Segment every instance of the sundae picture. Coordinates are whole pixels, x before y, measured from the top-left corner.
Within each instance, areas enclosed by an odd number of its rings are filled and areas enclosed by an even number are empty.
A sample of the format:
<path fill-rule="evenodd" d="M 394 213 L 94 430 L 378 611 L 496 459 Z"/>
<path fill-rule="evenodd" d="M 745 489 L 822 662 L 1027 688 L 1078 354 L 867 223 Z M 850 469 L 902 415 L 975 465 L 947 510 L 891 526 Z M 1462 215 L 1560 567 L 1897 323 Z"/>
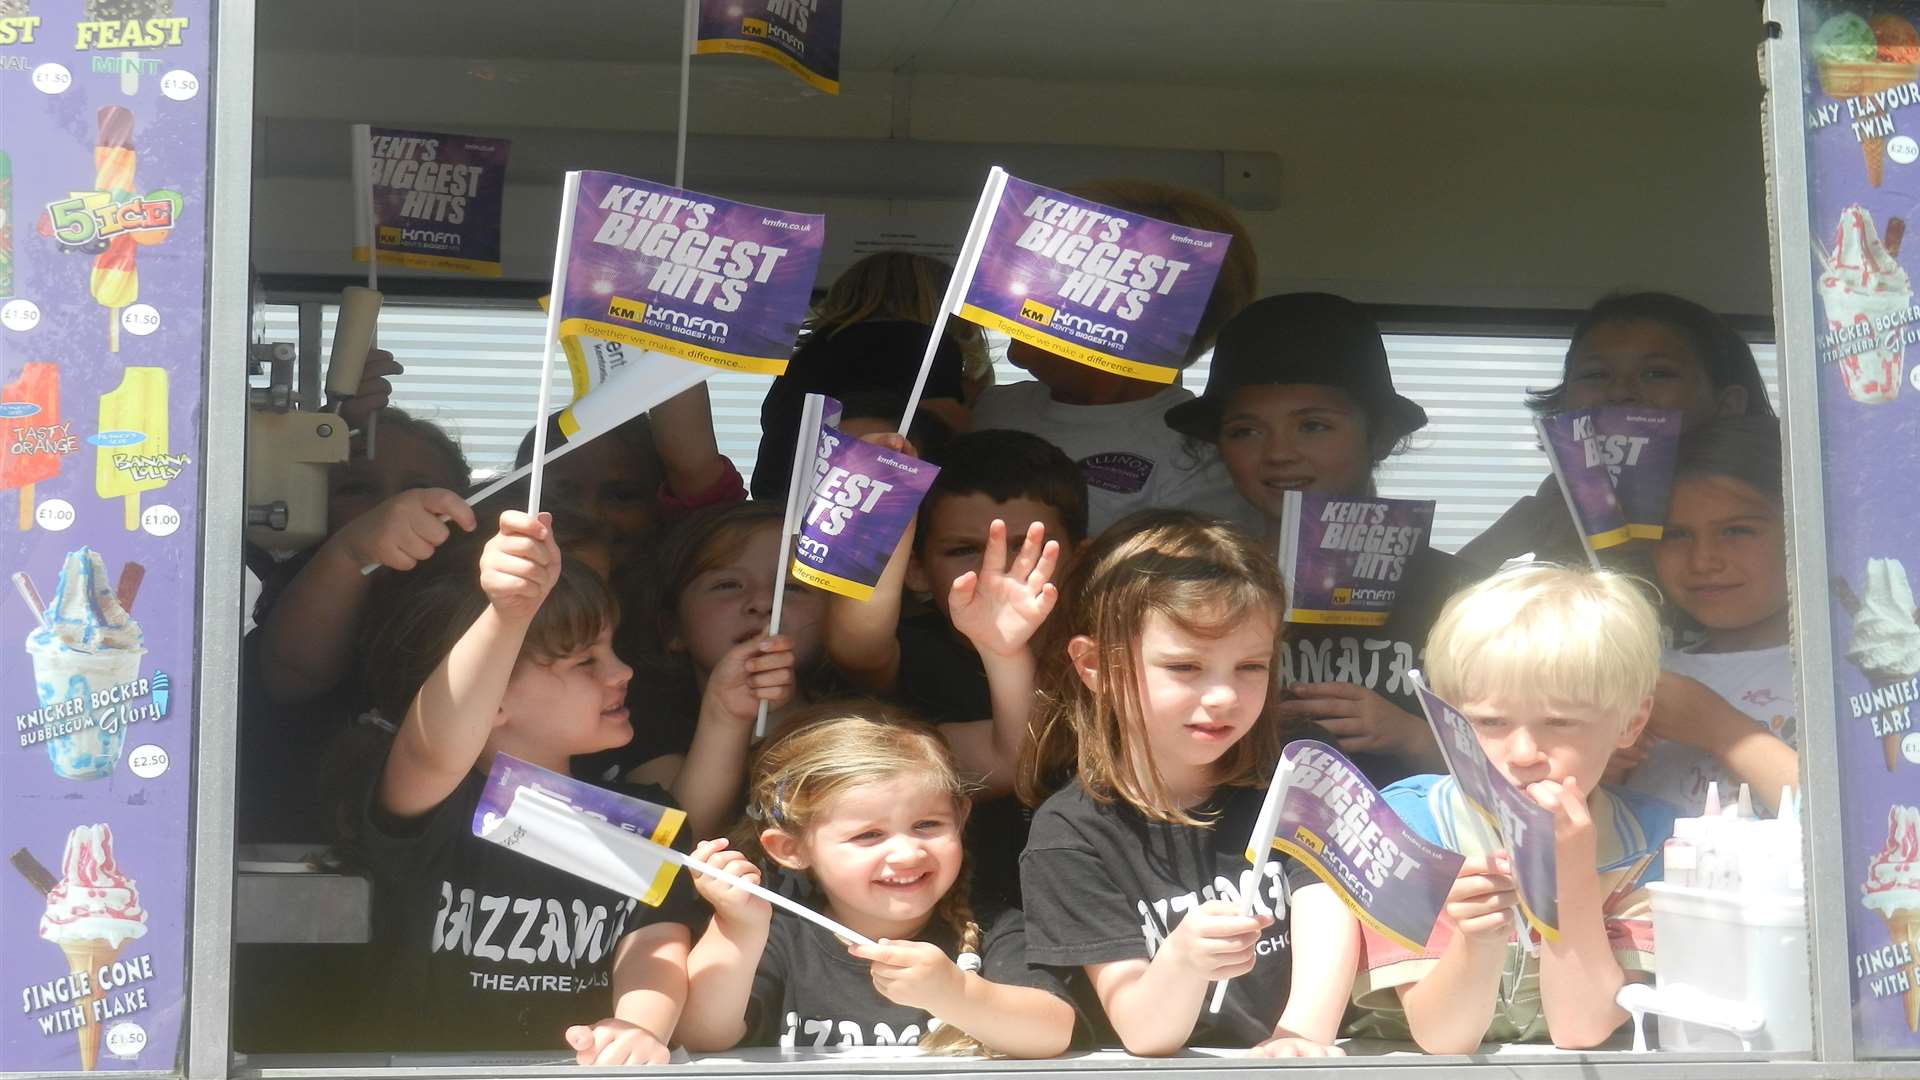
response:
<path fill-rule="evenodd" d="M 1892 943 L 1906 945 L 1915 959 L 1910 974 L 1911 982 L 1904 994 L 1905 1018 L 1909 1031 L 1920 1032 L 1920 807 L 1897 805 L 1889 807 L 1886 847 L 1869 862 L 1861 903 L 1885 918 Z"/>
<path fill-rule="evenodd" d="M 1913 300 L 1909 278 L 1896 259 L 1905 224 L 1899 218 L 1889 219 L 1885 244 L 1870 213 L 1857 203 L 1842 212 L 1831 251 L 1819 251 L 1824 268 L 1818 284 L 1828 331 L 1858 339 L 1845 347 L 1859 351 L 1836 358 L 1845 388 L 1854 402 L 1878 404 L 1894 401 L 1900 390 L 1904 372 L 1904 317 Z"/>
<path fill-rule="evenodd" d="M 50 603 L 36 613 L 38 624 L 26 639 L 40 705 L 50 706 L 137 679 L 144 651 L 142 630 L 129 614 L 143 571 L 137 563 L 126 564 L 118 589 L 109 578 L 101 555 L 83 547 L 67 555 Z M 56 776 L 71 780 L 93 780 L 111 776 L 120 758 L 125 740 L 124 726 L 108 731 L 90 725 L 48 740 L 47 749 Z M 36 596 L 30 581 L 17 574 L 23 597 Z"/>
<path fill-rule="evenodd" d="M 24 849 L 11 856 L 15 867 L 46 896 L 46 907 L 39 923 L 39 936 L 63 950 L 71 973 L 85 976 L 89 994 L 75 1001 L 84 1011 L 88 1021 L 77 1029 L 82 1070 L 96 1069 L 102 1028 L 95 1018 L 95 1004 L 107 994 L 97 974 L 101 966 L 111 964 L 127 943 L 146 934 L 147 917 L 134 882 L 122 874 L 116 865 L 111 828 L 104 823 L 78 826 L 69 832 L 57 880 Z"/>
<path fill-rule="evenodd" d="M 1880 14 L 1868 19 L 1849 12 L 1829 17 L 1817 30 L 1811 49 L 1823 92 L 1838 101 L 1865 96 L 1915 81 L 1920 75 L 1920 35 L 1910 20 L 1897 15 Z M 1886 158 L 1886 137 L 1864 137 L 1861 142 L 1869 183 L 1876 188 L 1882 184 Z"/>

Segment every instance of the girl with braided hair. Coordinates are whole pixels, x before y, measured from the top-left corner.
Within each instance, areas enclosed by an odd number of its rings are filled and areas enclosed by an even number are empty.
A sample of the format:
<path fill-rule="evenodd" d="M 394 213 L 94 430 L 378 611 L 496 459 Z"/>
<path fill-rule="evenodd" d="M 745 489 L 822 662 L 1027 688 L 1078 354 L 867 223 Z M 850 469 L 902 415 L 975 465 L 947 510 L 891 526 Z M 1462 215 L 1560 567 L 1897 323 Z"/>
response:
<path fill-rule="evenodd" d="M 1024 930 L 1017 911 L 973 911 L 962 835 L 971 799 L 947 745 L 933 729 L 871 704 L 821 706 L 760 749 L 750 771 L 748 817 L 735 837 L 698 844 L 692 857 L 756 883 L 777 868 L 810 878 L 824 914 L 877 942 L 874 948 L 847 945 L 808 921 L 773 914 L 770 905 L 719 879 L 698 875 L 695 886 L 716 912 L 689 959 L 690 996 L 676 1035 L 691 1051 L 719 1051 L 746 1044 L 798 1048 L 917 1044 L 929 1052 L 1043 1058 L 1067 1049 L 1076 1017 L 1058 977 L 1026 964 Z"/>

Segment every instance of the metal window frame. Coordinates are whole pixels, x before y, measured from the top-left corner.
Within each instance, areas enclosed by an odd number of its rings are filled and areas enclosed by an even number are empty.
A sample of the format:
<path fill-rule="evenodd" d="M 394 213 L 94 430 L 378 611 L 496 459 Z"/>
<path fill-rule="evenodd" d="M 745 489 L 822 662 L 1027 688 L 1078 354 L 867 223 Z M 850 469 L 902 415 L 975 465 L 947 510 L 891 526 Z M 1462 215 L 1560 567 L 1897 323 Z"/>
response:
<path fill-rule="evenodd" d="M 486 1055 L 466 1064 L 386 1066 L 382 1057 L 297 1057 L 236 1061 L 231 1047 L 234 770 L 237 747 L 241 557 L 239 544 L 244 473 L 246 306 L 215 299 L 209 312 L 201 548 L 202 572 L 192 911 L 184 1074 L 194 1080 L 317 1075 L 387 1080 L 399 1072 L 422 1078 L 580 1075 L 579 1068 Z M 1692 1055 L 1554 1054 L 1465 1058 L 1354 1058 L 1341 1063 L 1265 1062 L 1187 1057 L 1148 1062 L 1103 1056 L 1046 1062 L 955 1063 L 932 1059 L 830 1061 L 784 1067 L 765 1062 L 674 1065 L 683 1076 L 854 1075 L 1140 1076 L 1222 1077 L 1250 1068 L 1290 1068 L 1294 1077 L 1346 1078 L 1357 1068 L 1407 1068 L 1426 1080 L 1479 1080 L 1495 1073 L 1533 1080 L 1683 1080 L 1911 1077 L 1914 1062 L 1856 1062 L 1850 1015 L 1840 864 L 1837 751 L 1830 695 L 1834 663 L 1825 604 L 1794 605 L 1795 675 L 1807 746 L 1803 756 L 1816 1052 L 1786 1061 Z M 1781 268 L 1804 266 L 1809 255 L 1803 107 L 1800 95 L 1799 0 L 1766 0 L 1765 17 L 1773 30 L 1759 57 L 1767 86 L 1765 133 L 1772 180 L 1769 208 L 1788 458 L 1787 486 L 1796 597 L 1814 597 L 1824 592 L 1825 541 L 1815 373 L 1807 350 L 1814 339 L 1811 280 Z M 255 0 L 216 0 L 215 33 L 208 294 L 217 298 L 246 296 L 249 245 Z"/>

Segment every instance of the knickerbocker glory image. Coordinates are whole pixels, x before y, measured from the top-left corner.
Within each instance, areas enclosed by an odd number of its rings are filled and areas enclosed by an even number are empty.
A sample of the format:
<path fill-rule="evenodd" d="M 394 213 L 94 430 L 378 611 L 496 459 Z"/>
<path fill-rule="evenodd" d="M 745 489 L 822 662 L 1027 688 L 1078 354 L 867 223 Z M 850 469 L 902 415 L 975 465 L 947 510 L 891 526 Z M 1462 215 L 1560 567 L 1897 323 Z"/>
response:
<path fill-rule="evenodd" d="M 120 1072 L 194 1080 L 577 1074 L 581 1068 L 720 1076 L 1072 1074 L 1082 1080 L 1287 1066 L 1310 1080 L 1407 1070 L 1528 1080 L 1905 1080 L 1919 1063 L 1920 661 L 1920 368 L 1911 225 L 1920 213 L 1920 0 L 1563 0 L 1559 2 L 680 0 L 529 5 L 503 0 L 0 0 L 0 714 L 12 727 L 0 754 L 0 1077 Z"/>

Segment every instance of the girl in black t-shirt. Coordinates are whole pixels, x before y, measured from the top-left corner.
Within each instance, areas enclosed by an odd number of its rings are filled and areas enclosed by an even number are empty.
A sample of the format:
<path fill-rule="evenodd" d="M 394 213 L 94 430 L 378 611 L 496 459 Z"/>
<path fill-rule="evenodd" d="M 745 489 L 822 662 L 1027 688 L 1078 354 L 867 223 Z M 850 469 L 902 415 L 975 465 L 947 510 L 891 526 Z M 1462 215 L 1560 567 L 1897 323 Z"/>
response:
<path fill-rule="evenodd" d="M 736 841 L 710 840 L 695 848 L 694 857 L 756 883 L 761 879 L 750 854 L 811 880 L 829 917 L 877 942 L 877 947 L 847 946 L 810 922 L 774 913 L 769 904 L 704 874 L 695 883 L 716 913 L 689 959 L 690 993 L 677 1035 L 691 1051 L 719 1051 L 743 1044 L 794 1048 L 917 1044 L 931 1052 L 985 1052 L 1032 1059 L 1056 1056 L 1070 1045 L 1075 1016 L 1056 977 L 1028 965 L 1019 913 L 973 911 L 961 838 L 970 800 L 951 753 L 936 731 L 873 707 L 827 708 L 788 727 L 759 753 L 751 772 L 748 819 Z"/>
<path fill-rule="evenodd" d="M 1232 526 L 1179 511 L 1144 511 L 1117 522 L 1075 563 L 1041 657 L 1047 698 L 1020 770 L 1018 793 L 1037 810 L 1021 866 L 1032 961 L 1075 972 L 1083 998 L 1093 998 L 1119 1041 L 1136 1055 L 1166 1055 L 1188 1046 L 1249 1047 L 1266 1056 L 1321 1056 L 1340 1052 L 1331 1045 L 1355 976 L 1360 939 L 1357 921 L 1329 888 L 1298 863 L 1277 858 L 1259 881 L 1243 856 L 1280 746 L 1280 730 L 1266 706 L 1285 593 L 1273 561 L 1255 541 Z M 1232 979 L 1219 1012 L 1206 1007 L 1209 984 Z"/>

